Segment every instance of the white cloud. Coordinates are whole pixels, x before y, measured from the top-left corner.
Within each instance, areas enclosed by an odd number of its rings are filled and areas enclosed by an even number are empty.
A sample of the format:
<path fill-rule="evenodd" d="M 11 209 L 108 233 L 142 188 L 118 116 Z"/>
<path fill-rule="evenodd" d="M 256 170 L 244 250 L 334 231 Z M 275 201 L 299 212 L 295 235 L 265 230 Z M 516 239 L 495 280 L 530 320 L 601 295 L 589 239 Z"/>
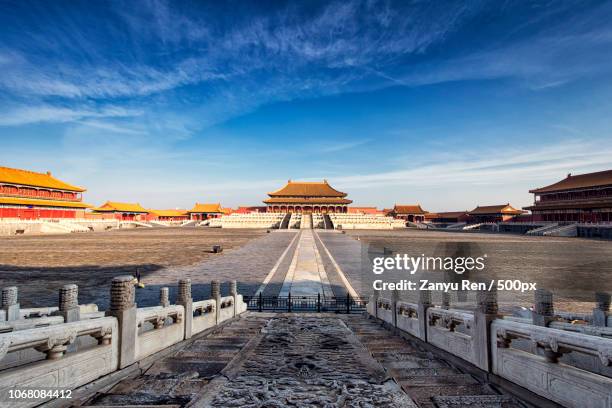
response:
<path fill-rule="evenodd" d="M 2 116 L 0 116 L 0 126 L 16 126 L 34 123 L 45 122 L 53 122 L 57 123 L 74 122 L 88 118 L 119 118 L 135 116 L 142 114 L 141 111 L 129 109 L 117 106 L 108 106 L 100 108 L 86 108 L 88 107 L 76 108 L 61 107 L 50 105 L 39 105 L 35 106 L 21 106 L 6 109 Z"/>

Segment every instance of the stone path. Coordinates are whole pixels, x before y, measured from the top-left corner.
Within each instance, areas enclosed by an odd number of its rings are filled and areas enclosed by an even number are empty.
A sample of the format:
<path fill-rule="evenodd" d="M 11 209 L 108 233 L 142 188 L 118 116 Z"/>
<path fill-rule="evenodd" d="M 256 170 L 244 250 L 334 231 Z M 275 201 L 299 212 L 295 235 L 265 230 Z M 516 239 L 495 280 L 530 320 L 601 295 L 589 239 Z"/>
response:
<path fill-rule="evenodd" d="M 320 294 L 326 297 L 333 297 L 333 293 L 324 267 L 321 261 L 321 257 L 315 243 L 315 237 L 312 230 L 302 230 L 300 233 L 299 241 L 283 285 L 278 296 L 288 296 L 290 292 L 292 296 L 316 296 Z"/>
<path fill-rule="evenodd" d="M 235 372 L 228 373 L 193 406 L 232 407 L 416 407 L 395 382 L 389 381 L 383 369 L 364 349 L 342 320 L 332 315 L 279 315 L 266 325 L 258 344 Z"/>

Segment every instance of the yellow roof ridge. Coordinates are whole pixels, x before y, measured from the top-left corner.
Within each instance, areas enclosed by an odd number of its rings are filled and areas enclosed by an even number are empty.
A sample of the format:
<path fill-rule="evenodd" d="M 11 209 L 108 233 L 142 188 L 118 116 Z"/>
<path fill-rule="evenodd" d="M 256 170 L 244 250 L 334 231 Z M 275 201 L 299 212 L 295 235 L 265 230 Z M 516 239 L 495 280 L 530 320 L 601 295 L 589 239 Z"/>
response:
<path fill-rule="evenodd" d="M 62 190 L 77 192 L 82 192 L 86 191 L 84 188 L 72 185 L 62 181 L 52 176 L 51 172 L 42 173 L 29 170 L 13 168 L 4 166 L 0 166 L 0 182 L 34 187 L 39 187 Z"/>

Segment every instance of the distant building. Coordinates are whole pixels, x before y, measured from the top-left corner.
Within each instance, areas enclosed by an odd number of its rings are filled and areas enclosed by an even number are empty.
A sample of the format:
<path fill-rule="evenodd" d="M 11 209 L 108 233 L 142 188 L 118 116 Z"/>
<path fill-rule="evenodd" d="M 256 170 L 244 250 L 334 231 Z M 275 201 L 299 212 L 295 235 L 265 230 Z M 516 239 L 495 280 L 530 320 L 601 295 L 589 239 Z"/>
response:
<path fill-rule="evenodd" d="M 239 206 L 237 209 L 232 211 L 233 213 L 244 214 L 253 213 L 266 212 L 267 210 L 267 206 Z"/>
<path fill-rule="evenodd" d="M 429 213 L 425 214 L 425 220 L 435 223 L 449 223 L 470 222 L 471 218 L 467 211 L 460 211 L 456 212 L 445 212 Z"/>
<path fill-rule="evenodd" d="M 487 222 L 500 222 L 509 221 L 519 215 L 526 213 L 526 211 L 520 210 L 513 207 L 508 203 L 507 204 L 484 206 L 478 206 L 467 214 L 472 217 L 473 221 L 478 223 Z"/>
<path fill-rule="evenodd" d="M 204 220 L 212 218 L 216 218 L 220 217 L 224 215 L 224 211 L 220 203 L 196 203 L 192 209 L 188 211 L 190 220 Z"/>
<path fill-rule="evenodd" d="M 412 205 L 400 205 L 396 204 L 389 214 L 389 215 L 399 219 L 403 219 L 410 222 L 422 222 L 425 220 L 425 216 L 427 212 L 421 208 L 420 204 Z"/>
<path fill-rule="evenodd" d="M 82 193 L 87 190 L 62 181 L 52 176 L 51 172 L 41 173 L 6 167 L 0 167 L 0 218 L 36 219 L 45 218 L 83 218 L 85 211 L 90 205 L 82 202 Z"/>
<path fill-rule="evenodd" d="M 149 213 L 149 210 L 145 209 L 138 203 L 128 203 L 108 201 L 99 207 L 92 208 L 93 214 L 102 214 L 109 215 L 116 219 L 125 221 L 144 220 Z"/>
<path fill-rule="evenodd" d="M 186 210 L 174 209 L 162 210 L 158 210 L 150 209 L 149 212 L 148 220 L 169 221 L 184 221 L 189 219 L 189 214 Z"/>
<path fill-rule="evenodd" d="M 271 197 L 263 201 L 267 206 L 267 212 L 298 213 L 348 213 L 348 205 L 353 202 L 346 198 L 347 194 L 339 191 L 330 186 L 326 179 L 322 182 L 298 182 L 289 180 L 285 186 L 278 190 L 267 194 Z"/>
<path fill-rule="evenodd" d="M 563 222 L 612 222 L 612 170 L 577 175 L 568 174 L 566 178 L 558 182 L 545 187 L 530 190 L 534 195 L 534 205 L 524 208 L 531 211 L 535 220 Z"/>
<path fill-rule="evenodd" d="M 378 210 L 377 207 L 348 207 L 348 213 L 351 214 L 359 214 L 378 215 L 384 215 L 383 210 Z"/>

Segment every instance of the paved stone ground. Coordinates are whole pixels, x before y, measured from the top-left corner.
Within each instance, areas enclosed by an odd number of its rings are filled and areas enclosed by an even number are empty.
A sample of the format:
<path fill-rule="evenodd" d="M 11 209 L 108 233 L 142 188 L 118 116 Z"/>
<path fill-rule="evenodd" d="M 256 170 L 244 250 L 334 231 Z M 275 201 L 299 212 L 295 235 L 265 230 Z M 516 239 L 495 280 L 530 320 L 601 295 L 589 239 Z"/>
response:
<path fill-rule="evenodd" d="M 292 259 L 293 254 L 298 245 L 298 241 L 297 236 L 295 240 L 291 245 L 284 257 L 281 261 L 276 271 L 262 292 L 263 296 L 277 296 L 281 289 L 286 278 Z"/>
<path fill-rule="evenodd" d="M 459 252 L 476 256 L 487 255 L 487 269 L 481 274 L 459 275 L 455 278 L 477 280 L 506 279 L 537 283 L 537 287 L 551 290 L 555 297 L 555 307 L 560 310 L 590 312 L 594 306 L 593 300 L 595 291 L 612 291 L 612 246 L 609 241 L 572 238 L 533 237 L 505 234 L 477 233 L 458 233 L 438 231 L 408 230 L 387 231 L 346 231 L 346 235 L 319 231 L 319 235 L 357 291 L 364 295 L 371 293 L 371 282 L 373 276 L 370 265 L 362 269 L 362 264 L 368 257 L 362 257 L 361 244 L 369 247 L 371 252 L 381 256 L 385 246 L 394 252 L 414 256 L 448 256 Z M 533 302 L 533 292 L 499 291 L 500 302 L 508 308 L 515 306 L 531 306 Z M 383 280 L 389 281 L 410 278 L 404 271 L 381 275 Z M 400 298 L 415 301 L 419 295 L 415 292 L 401 292 Z M 440 279 L 439 272 L 432 272 L 427 278 Z M 434 293 L 434 302 L 441 302 L 441 295 Z M 452 293 L 452 301 L 457 301 L 457 293 Z M 473 292 L 468 299 L 473 301 Z"/>
<path fill-rule="evenodd" d="M 315 239 L 315 235 L 311 229 L 303 229 L 299 235 L 299 241 L 294 253 L 288 274 L 278 295 L 284 297 L 290 294 L 293 296 L 315 296 L 320 295 L 328 298 L 333 296 L 326 271 L 321 261 L 321 257 L 317 248 Z"/>
<path fill-rule="evenodd" d="M 241 293 L 248 294 L 256 289 L 294 236 L 295 232 L 274 232 L 267 235 L 265 230 L 230 230 L 199 228 L 145 228 L 139 229 L 77 234 L 9 237 L 0 237 L 0 286 L 17 285 L 20 290 L 19 296 L 22 307 L 51 306 L 57 304 L 58 290 L 63 284 L 74 283 L 79 285 L 79 303 L 97 303 L 103 310 L 108 305 L 110 282 L 114 276 L 133 273 L 139 267 L 146 288 L 137 290 L 137 302 L 139 306 L 149 306 L 158 304 L 160 286 L 170 286 L 171 300 L 175 299 L 177 280 L 188 277 L 192 279 L 194 299 L 198 300 L 210 297 L 210 280 L 217 279 L 222 281 L 238 280 Z M 221 254 L 212 254 L 210 250 L 214 244 L 220 244 L 225 248 Z M 223 293 L 228 292 L 227 285 L 222 285 Z"/>
<path fill-rule="evenodd" d="M 332 315 L 289 315 L 272 318 L 264 329 L 259 343 L 236 370 L 220 380 L 213 389 L 208 390 L 196 406 L 233 407 L 409 407 L 415 406 L 394 381 L 389 381 L 383 369 L 364 349 L 343 321 Z"/>

